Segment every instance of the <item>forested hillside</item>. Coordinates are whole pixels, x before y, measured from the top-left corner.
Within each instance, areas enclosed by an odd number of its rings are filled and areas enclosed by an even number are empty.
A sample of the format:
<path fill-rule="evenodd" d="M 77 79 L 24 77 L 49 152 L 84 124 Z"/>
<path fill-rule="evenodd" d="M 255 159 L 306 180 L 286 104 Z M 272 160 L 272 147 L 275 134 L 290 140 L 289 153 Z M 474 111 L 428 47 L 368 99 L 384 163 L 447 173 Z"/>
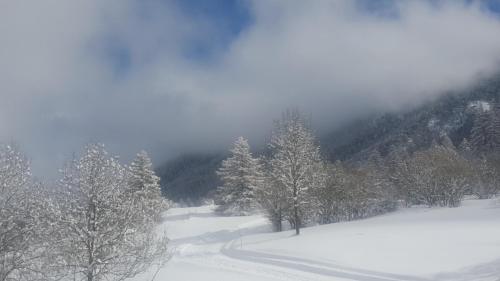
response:
<path fill-rule="evenodd" d="M 376 150 L 384 156 L 388 154 L 391 147 L 400 146 L 405 146 L 411 151 L 416 151 L 429 147 L 433 140 L 445 133 L 457 147 L 464 138 L 470 138 L 474 120 L 481 112 L 493 109 L 500 100 L 500 74 L 488 79 L 485 79 L 463 91 L 446 93 L 437 99 L 429 101 L 418 107 L 403 112 L 381 114 L 362 119 L 356 120 L 337 129 L 321 134 L 319 140 L 323 156 L 331 161 L 339 160 L 351 162 L 358 162 L 367 159 L 372 152 Z M 162 190 L 171 199 L 197 205 L 203 198 L 210 197 L 220 184 L 215 173 L 226 153 L 222 152 L 218 154 L 187 154 L 166 162 L 156 169 L 161 179 Z"/>
<path fill-rule="evenodd" d="M 490 79 L 486 79 L 468 89 L 461 92 L 450 92 L 435 100 L 426 103 L 412 110 L 405 112 L 385 114 L 355 121 L 329 133 L 321 137 L 321 144 L 325 153 L 330 160 L 343 160 L 356 159 L 361 160 L 367 156 L 367 152 L 377 149 L 385 156 L 391 145 L 399 145 L 411 138 L 413 149 L 419 150 L 430 145 L 431 141 L 444 132 L 450 137 L 454 144 L 458 145 L 463 139 L 470 136 L 474 115 L 478 112 L 497 103 L 500 97 L 500 74 Z"/>
<path fill-rule="evenodd" d="M 218 167 L 225 156 L 225 152 L 218 154 L 186 154 L 164 164 L 157 169 L 157 173 L 161 179 L 161 183 L 162 193 L 172 200 L 190 205 L 194 204 L 198 205 L 204 197 L 208 196 L 219 184 L 219 180 L 215 172 Z"/>

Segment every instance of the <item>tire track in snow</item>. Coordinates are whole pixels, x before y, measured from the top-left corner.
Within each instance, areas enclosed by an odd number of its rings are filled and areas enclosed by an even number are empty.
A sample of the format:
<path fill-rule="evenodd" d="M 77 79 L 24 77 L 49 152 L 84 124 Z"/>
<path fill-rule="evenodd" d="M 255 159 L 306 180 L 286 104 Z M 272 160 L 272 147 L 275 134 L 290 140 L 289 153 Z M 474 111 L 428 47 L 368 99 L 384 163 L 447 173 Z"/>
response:
<path fill-rule="evenodd" d="M 236 273 L 241 273 L 248 276 L 254 276 L 256 280 L 264 279 L 268 280 L 285 281 L 295 281 L 330 280 L 323 277 L 318 278 L 312 274 L 307 272 L 295 272 L 291 270 L 284 270 L 271 265 L 259 264 L 249 264 L 248 261 L 234 259 L 223 254 L 223 250 L 227 244 L 232 242 L 241 238 L 241 229 L 231 231 L 227 230 L 223 230 L 212 232 L 202 234 L 202 235 L 172 240 L 172 242 L 175 246 L 174 255 L 172 259 L 176 262 L 185 263 L 193 265 L 193 270 L 197 267 L 204 267 L 224 271 L 228 271 Z M 189 219 L 189 216 L 177 216 L 176 220 L 184 220 Z M 238 236 L 240 238 L 234 239 Z"/>
<path fill-rule="evenodd" d="M 253 264 L 249 265 L 248 261 L 234 259 L 226 256 L 222 253 L 223 244 L 221 247 L 221 252 L 208 254 L 206 253 L 200 253 L 195 255 L 181 256 L 176 256 L 176 261 L 191 264 L 198 267 L 207 267 L 225 271 L 229 271 L 238 273 L 242 273 L 249 276 L 255 276 L 257 281 L 261 278 L 284 281 L 305 281 L 318 280 L 312 278 L 310 273 L 301 272 L 297 273 L 287 270 L 280 269 L 270 265 L 260 264 L 257 265 Z"/>
<path fill-rule="evenodd" d="M 221 249 L 221 253 L 231 258 L 256 263 L 271 265 L 285 269 L 317 274 L 324 276 L 340 278 L 349 280 L 366 281 L 428 281 L 430 280 L 418 277 L 372 271 L 367 270 L 350 268 L 323 262 L 300 258 L 265 253 L 238 249 L 234 246 L 237 240 L 233 240 L 228 243 Z"/>

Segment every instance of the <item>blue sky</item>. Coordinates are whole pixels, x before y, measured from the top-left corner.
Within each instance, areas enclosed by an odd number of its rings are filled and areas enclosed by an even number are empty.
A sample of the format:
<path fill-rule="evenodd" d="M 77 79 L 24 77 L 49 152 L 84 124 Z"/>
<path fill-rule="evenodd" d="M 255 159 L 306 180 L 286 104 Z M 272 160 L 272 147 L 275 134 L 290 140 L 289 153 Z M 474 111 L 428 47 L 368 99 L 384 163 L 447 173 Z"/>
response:
<path fill-rule="evenodd" d="M 228 35 L 236 35 L 247 26 L 251 23 L 251 16 L 248 4 L 243 0 L 213 0 L 209 1 L 197 0 L 175 0 L 176 5 L 185 13 L 194 18 L 207 18 L 214 22 L 218 28 L 228 31 Z"/>
<path fill-rule="evenodd" d="M 250 2 L 246 0 L 175 0 L 166 2 L 165 10 L 171 8 L 172 4 L 186 17 L 192 20 L 203 22 L 212 26 L 217 32 L 213 34 L 213 38 L 193 38 L 184 44 L 182 55 L 188 59 L 200 63 L 212 62 L 218 58 L 241 32 L 243 32 L 253 24 L 253 17 Z M 357 9 L 371 15 L 387 18 L 397 18 L 398 14 L 396 6 L 401 1 L 389 0 L 352 0 L 356 2 Z M 118 44 L 112 44 L 109 54 L 109 59 L 113 61 L 118 72 L 126 71 L 131 65 L 129 53 L 126 47 Z M 464 0 L 463 3 L 468 4 L 479 4 L 485 9 L 500 16 L 500 0 Z M 428 0 L 428 2 L 438 5 L 443 3 L 443 1 L 435 0 Z"/>
<path fill-rule="evenodd" d="M 212 33 L 210 36 L 192 37 L 183 42 L 182 55 L 187 59 L 197 63 L 209 63 L 214 61 L 231 43 L 238 35 L 252 24 L 252 17 L 248 2 L 244 0 L 212 0 L 208 1 L 198 0 L 170 0 L 156 6 L 166 10 L 173 8 L 184 17 L 192 21 L 201 23 L 210 26 Z M 105 43 L 106 49 L 105 53 L 108 57 L 118 74 L 125 74 L 132 67 L 131 56 L 127 46 L 113 40 L 113 38 Z M 143 7 L 147 6 L 138 1 L 138 5 Z M 149 14 L 145 12 L 144 16 L 146 21 Z"/>

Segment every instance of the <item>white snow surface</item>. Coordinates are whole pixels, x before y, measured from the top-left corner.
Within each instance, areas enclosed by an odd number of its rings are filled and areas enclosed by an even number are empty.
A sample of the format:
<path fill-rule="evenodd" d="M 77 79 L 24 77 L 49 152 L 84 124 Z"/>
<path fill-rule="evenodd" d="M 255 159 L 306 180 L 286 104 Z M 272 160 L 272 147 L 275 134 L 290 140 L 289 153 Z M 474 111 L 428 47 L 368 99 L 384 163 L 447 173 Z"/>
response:
<path fill-rule="evenodd" d="M 263 215 L 223 217 L 213 214 L 214 205 L 192 208 L 175 208 L 168 211 L 161 226 L 172 240 L 170 245 L 173 256 L 166 266 L 160 270 L 155 280 L 167 281 L 215 280 L 219 281 L 276 280 L 341 280 L 384 281 L 405 280 L 412 281 L 443 280 L 500 281 L 500 206 L 493 204 L 493 200 L 466 200 L 460 208 L 410 208 L 368 219 L 304 228 L 299 236 L 295 236 L 293 230 L 274 234 Z M 149 280 L 147 275 L 138 276 L 136 280 Z"/>

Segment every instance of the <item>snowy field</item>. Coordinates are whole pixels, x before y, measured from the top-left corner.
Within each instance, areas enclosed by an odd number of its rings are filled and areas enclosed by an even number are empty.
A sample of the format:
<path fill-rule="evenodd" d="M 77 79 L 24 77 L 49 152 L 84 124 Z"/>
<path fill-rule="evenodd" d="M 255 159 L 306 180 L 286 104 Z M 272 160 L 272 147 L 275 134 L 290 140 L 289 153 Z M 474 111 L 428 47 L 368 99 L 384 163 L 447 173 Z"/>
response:
<path fill-rule="evenodd" d="M 272 234 L 265 218 L 261 216 L 233 217 L 220 217 L 213 214 L 213 206 L 193 208 L 177 208 L 169 210 L 162 225 L 172 240 L 173 259 L 158 273 L 157 281 L 176 281 L 215 280 L 219 281 L 276 280 L 367 280 L 382 281 L 405 280 L 413 281 L 436 280 L 500 280 L 500 207 L 493 205 L 491 200 L 467 200 L 460 208 L 419 208 L 403 209 L 397 212 L 364 220 L 305 228 L 300 236 L 295 236 L 293 230 Z"/>

